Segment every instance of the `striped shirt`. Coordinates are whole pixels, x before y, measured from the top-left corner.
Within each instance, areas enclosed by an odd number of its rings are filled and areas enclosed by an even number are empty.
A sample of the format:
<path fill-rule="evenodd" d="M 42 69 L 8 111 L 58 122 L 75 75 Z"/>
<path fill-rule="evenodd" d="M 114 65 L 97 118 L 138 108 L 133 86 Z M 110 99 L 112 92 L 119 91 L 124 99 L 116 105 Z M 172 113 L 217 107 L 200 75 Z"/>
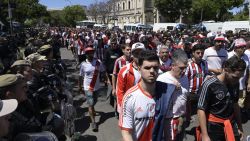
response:
<path fill-rule="evenodd" d="M 195 63 L 191 58 L 188 63 L 188 66 L 186 71 L 185 74 L 188 78 L 190 87 L 189 88 L 189 92 L 192 93 L 197 93 L 198 90 L 202 84 L 205 78 L 208 73 L 208 66 L 206 61 L 202 60 L 200 63 L 200 64 Z"/>
<path fill-rule="evenodd" d="M 127 59 L 123 56 L 122 56 L 118 58 L 117 58 L 114 65 L 113 73 L 114 75 L 118 75 L 118 73 L 122 67 L 126 65 L 132 61 L 128 60 L 125 60 Z"/>

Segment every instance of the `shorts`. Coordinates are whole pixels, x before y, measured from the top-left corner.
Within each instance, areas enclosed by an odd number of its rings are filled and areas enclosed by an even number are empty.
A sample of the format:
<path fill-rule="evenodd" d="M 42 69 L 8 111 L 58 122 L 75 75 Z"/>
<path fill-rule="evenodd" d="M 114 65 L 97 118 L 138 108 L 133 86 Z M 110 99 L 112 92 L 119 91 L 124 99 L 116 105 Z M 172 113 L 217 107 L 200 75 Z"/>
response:
<path fill-rule="evenodd" d="M 185 124 L 186 120 L 184 117 L 179 117 L 181 118 L 166 118 L 164 124 L 164 135 L 168 141 L 180 141 L 184 139 Z"/>
<path fill-rule="evenodd" d="M 86 96 L 86 100 L 89 107 L 94 106 L 96 104 L 97 100 L 98 91 L 94 91 L 94 92 L 84 90 Z"/>

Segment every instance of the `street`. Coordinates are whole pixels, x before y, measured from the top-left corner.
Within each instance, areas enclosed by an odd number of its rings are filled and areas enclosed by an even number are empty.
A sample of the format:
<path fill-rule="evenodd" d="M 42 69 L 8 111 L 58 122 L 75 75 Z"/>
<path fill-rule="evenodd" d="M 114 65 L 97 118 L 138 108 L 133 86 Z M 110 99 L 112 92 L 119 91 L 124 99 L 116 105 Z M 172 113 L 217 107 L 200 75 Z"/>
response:
<path fill-rule="evenodd" d="M 77 93 L 77 88 L 78 84 L 77 84 L 79 69 L 75 69 L 75 64 L 76 64 L 70 51 L 65 48 L 61 48 L 61 54 L 62 58 L 66 63 L 68 67 L 68 83 L 70 83 L 73 89 L 74 99 L 74 106 L 76 107 L 77 111 L 77 117 L 75 122 L 76 128 L 76 132 L 78 132 L 81 134 L 80 139 L 80 141 L 122 141 L 121 133 L 119 128 L 118 125 L 118 121 L 116 117 L 115 116 L 113 107 L 109 104 L 109 99 L 106 98 L 106 93 L 107 89 L 103 85 L 102 89 L 102 93 L 98 96 L 98 101 L 95 107 L 97 112 L 96 120 L 98 127 L 98 132 L 94 132 L 91 130 L 90 123 L 90 119 L 88 115 L 88 111 L 86 103 L 82 101 L 82 96 L 78 94 Z M 185 141 L 194 141 L 194 137 L 193 135 L 195 130 L 194 130 L 198 123 L 197 121 L 198 121 L 196 116 L 194 116 L 194 120 L 186 130 L 186 136 Z M 243 125 L 244 131 L 245 136 L 244 141 L 246 140 L 247 135 L 250 135 L 250 124 L 248 121 L 247 123 Z M 70 141 L 70 139 L 67 140 Z"/>

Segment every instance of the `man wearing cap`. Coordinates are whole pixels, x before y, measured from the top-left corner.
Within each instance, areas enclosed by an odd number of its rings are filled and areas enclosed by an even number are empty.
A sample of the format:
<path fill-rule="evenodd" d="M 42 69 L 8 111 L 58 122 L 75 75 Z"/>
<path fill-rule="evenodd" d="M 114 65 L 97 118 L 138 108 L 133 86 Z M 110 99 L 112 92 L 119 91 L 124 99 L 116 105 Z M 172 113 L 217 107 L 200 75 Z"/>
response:
<path fill-rule="evenodd" d="M 0 141 L 3 141 L 4 140 L 3 137 L 7 136 L 9 132 L 10 127 L 10 123 L 9 118 L 10 120 L 10 115 L 12 112 L 16 110 L 18 104 L 16 99 L 10 99 L 6 100 L 0 100 L 0 130 L 1 128 L 0 135 Z"/>
<path fill-rule="evenodd" d="M 27 91 L 27 85 L 23 77 L 19 75 L 10 74 L 0 75 L 0 90 L 1 96 L 0 94 L 0 99 L 6 100 L 9 99 L 16 99 L 18 103 L 18 106 L 15 112 L 14 111 L 11 118 L 13 129 L 11 132 L 12 137 L 15 137 L 18 133 L 27 132 L 39 132 L 42 130 L 42 126 L 36 114 L 36 110 L 33 105 L 29 100 L 26 93 Z"/>
<path fill-rule="evenodd" d="M 133 61 L 122 68 L 121 69 L 118 74 L 117 79 L 116 91 L 117 103 L 117 110 L 119 114 L 121 111 L 121 103 L 124 95 L 128 89 L 129 89 L 138 83 L 141 77 L 140 73 L 138 71 L 138 59 L 139 55 L 142 50 L 145 50 L 145 48 L 144 44 L 137 42 L 132 45 L 132 49 L 131 49 Z"/>
<path fill-rule="evenodd" d="M 11 73 L 15 74 L 19 74 L 23 75 L 26 81 L 31 81 L 33 76 L 31 65 L 29 61 L 25 60 L 18 60 L 16 61 L 12 64 L 10 70 L 11 68 Z"/>
<path fill-rule="evenodd" d="M 228 53 L 228 57 L 231 58 L 232 56 L 236 56 L 240 58 L 245 61 L 246 65 L 246 68 L 243 77 L 240 78 L 239 83 L 239 93 L 240 91 L 239 105 L 242 108 L 244 108 L 246 103 L 247 106 L 247 102 L 248 103 L 246 99 L 248 98 L 249 100 L 249 96 L 247 96 L 247 92 L 250 92 L 250 72 L 249 74 L 250 68 L 250 61 L 248 57 L 245 53 L 246 47 L 246 42 L 243 38 L 239 38 L 234 41 L 234 50 Z"/>
<path fill-rule="evenodd" d="M 217 35 L 214 40 L 214 43 L 215 45 L 206 49 L 203 56 L 203 60 L 206 60 L 208 64 L 209 73 L 212 74 L 218 75 L 219 74 L 222 72 L 222 64 L 227 60 L 228 56 L 227 51 L 222 47 L 224 47 L 225 37 L 222 35 Z"/>
<path fill-rule="evenodd" d="M 83 93 L 86 97 L 87 99 L 88 109 L 91 120 L 91 126 L 93 131 L 97 131 L 98 130 L 97 127 L 95 120 L 95 111 L 94 106 L 97 101 L 98 90 L 100 89 L 100 73 L 105 71 L 103 64 L 98 60 L 99 59 L 94 58 L 94 54 L 95 50 L 91 47 L 87 47 L 85 50 L 86 55 L 87 57 L 86 61 L 83 61 L 80 66 L 79 83 L 79 91 Z"/>

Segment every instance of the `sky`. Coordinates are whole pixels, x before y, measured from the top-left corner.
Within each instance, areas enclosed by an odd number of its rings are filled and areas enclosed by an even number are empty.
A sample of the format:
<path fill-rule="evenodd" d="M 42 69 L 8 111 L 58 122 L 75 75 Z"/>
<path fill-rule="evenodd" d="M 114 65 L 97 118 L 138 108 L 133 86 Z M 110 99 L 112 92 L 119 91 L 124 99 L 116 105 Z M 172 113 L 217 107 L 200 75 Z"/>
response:
<path fill-rule="evenodd" d="M 64 8 L 66 6 L 79 4 L 81 5 L 85 5 L 87 6 L 91 4 L 91 3 L 95 3 L 96 1 L 99 2 L 103 0 L 39 0 L 39 4 L 40 3 L 44 5 L 48 7 L 46 8 L 53 9 L 57 9 Z"/>

